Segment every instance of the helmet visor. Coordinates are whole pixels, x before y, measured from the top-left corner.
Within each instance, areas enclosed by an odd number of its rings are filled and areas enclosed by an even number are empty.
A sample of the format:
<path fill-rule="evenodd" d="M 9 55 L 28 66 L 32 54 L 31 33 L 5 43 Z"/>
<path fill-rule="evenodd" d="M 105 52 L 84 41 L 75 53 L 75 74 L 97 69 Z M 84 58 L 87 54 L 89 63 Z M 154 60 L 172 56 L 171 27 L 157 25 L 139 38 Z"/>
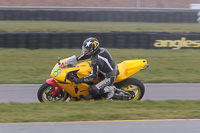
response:
<path fill-rule="evenodd" d="M 86 54 L 90 52 L 90 48 L 85 48 L 87 47 L 82 46 L 82 50 L 83 54 Z"/>

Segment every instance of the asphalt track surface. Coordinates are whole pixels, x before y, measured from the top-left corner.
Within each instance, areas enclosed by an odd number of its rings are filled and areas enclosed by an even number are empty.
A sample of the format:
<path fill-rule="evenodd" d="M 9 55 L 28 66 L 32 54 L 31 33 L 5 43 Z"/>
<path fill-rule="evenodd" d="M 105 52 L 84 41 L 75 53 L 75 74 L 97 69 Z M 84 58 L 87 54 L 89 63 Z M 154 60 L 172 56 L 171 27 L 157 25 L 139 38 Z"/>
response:
<path fill-rule="evenodd" d="M 200 120 L 160 120 L 150 121 L 146 120 L 148 121 L 113 121 L 91 122 L 75 122 L 43 123 L 29 123 L 7 124 L 0 124 L 0 133 L 56 133 L 54 132 L 61 133 L 113 133 L 125 133 L 123 132 L 130 133 L 200 133 Z"/>
<path fill-rule="evenodd" d="M 200 83 L 174 83 L 166 84 L 160 83 L 158 84 L 145 84 L 145 94 L 142 100 L 169 100 L 173 99 L 180 100 L 200 100 Z M 37 92 L 38 88 L 42 85 L 38 84 L 0 84 L 0 103 L 18 102 L 23 103 L 32 103 L 39 102 L 37 98 Z"/>

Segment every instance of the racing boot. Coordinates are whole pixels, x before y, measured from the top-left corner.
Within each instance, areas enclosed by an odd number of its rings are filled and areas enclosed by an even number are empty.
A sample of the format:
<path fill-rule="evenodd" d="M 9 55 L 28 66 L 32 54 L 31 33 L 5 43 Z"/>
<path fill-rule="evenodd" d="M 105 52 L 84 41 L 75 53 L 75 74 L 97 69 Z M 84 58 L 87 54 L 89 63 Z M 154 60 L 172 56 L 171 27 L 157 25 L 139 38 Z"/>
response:
<path fill-rule="evenodd" d="M 113 95 L 114 97 L 115 91 L 115 86 L 106 86 L 104 89 L 104 93 L 107 93 L 106 100 L 112 100 Z"/>
<path fill-rule="evenodd" d="M 85 100 L 88 101 L 92 100 L 90 99 L 94 99 L 94 97 L 93 96 L 89 94 L 90 95 L 85 96 Z"/>

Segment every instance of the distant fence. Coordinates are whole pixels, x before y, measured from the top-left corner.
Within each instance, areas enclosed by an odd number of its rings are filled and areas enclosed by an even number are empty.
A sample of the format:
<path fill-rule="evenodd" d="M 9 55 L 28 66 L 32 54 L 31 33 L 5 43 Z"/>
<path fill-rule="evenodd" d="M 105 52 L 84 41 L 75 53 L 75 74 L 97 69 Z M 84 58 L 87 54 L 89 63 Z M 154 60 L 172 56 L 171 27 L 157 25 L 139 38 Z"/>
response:
<path fill-rule="evenodd" d="M 126 8 L 36 8 L 12 7 L 0 7 L 0 20 L 27 20 L 48 21 L 46 20 L 53 21 L 101 21 L 122 22 L 147 22 L 168 23 L 199 23 L 200 21 L 200 14 L 199 10 L 189 9 L 148 9 Z"/>
<path fill-rule="evenodd" d="M 31 49 L 46 48 L 81 48 L 82 43 L 86 38 L 91 37 L 95 37 L 99 40 L 101 47 L 112 48 L 121 48 L 152 49 L 174 49 L 189 48 L 200 49 L 200 33 L 171 33 L 149 32 L 114 32 L 92 33 L 82 33 L 84 32 L 77 33 L 71 32 L 73 33 L 67 32 L 31 32 L 29 33 L 21 32 L 18 33 L 0 33 L 0 47 L 5 48 L 27 48 Z"/>

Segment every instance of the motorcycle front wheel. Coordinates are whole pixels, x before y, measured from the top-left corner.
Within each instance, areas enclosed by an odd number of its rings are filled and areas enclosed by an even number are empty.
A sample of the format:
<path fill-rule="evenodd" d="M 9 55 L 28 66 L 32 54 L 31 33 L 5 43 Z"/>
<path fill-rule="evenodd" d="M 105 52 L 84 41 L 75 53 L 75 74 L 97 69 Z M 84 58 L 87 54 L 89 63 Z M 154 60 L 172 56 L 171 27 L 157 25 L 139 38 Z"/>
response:
<path fill-rule="evenodd" d="M 62 90 L 55 96 L 54 97 L 52 96 L 53 90 L 53 89 L 52 85 L 45 83 L 39 88 L 37 95 L 39 101 L 42 102 L 49 102 L 54 101 L 58 101 L 62 102 L 60 101 L 65 101 L 68 97 L 68 93 L 66 91 Z"/>
<path fill-rule="evenodd" d="M 144 95 L 145 91 L 145 88 L 143 83 L 139 80 L 135 78 L 130 77 L 120 82 L 118 82 L 114 84 L 116 87 L 116 88 L 121 89 L 130 93 L 133 97 L 131 100 L 141 100 Z"/>

